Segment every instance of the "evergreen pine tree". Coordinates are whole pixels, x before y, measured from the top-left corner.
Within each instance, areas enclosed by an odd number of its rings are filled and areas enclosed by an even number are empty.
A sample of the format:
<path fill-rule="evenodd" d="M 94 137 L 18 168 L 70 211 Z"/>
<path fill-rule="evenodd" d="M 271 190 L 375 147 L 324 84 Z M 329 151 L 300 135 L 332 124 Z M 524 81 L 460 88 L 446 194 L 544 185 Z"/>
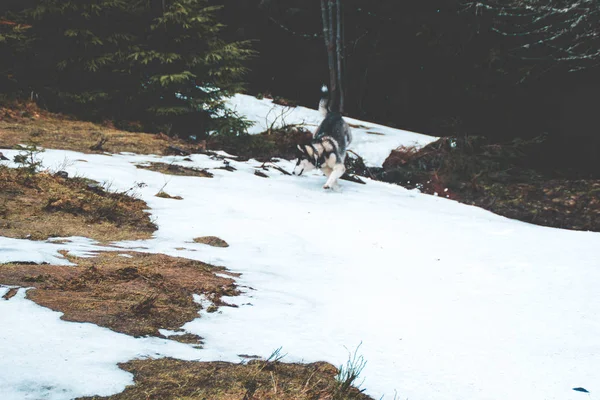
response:
<path fill-rule="evenodd" d="M 130 69 L 138 75 L 143 84 L 138 87 L 144 95 L 137 97 L 145 101 L 138 106 L 144 107 L 142 111 L 151 114 L 154 120 L 172 124 L 177 131 L 188 131 L 196 129 L 195 124 L 200 124 L 206 130 L 217 128 L 224 116 L 223 97 L 231 95 L 242 89 L 241 79 L 246 70 L 242 62 L 252 55 L 248 42 L 226 43 L 218 37 L 223 26 L 216 20 L 215 13 L 221 7 L 209 6 L 206 0 L 174 0 L 166 2 L 156 2 L 161 6 L 145 8 L 143 25 L 150 28 L 145 32 L 146 40 L 134 46 L 128 58 Z"/>
<path fill-rule="evenodd" d="M 31 48 L 17 59 L 17 79 L 22 88 L 37 92 L 51 108 L 97 118 L 135 119 L 154 126 L 167 125 L 182 133 L 196 134 L 212 130 L 230 116 L 223 111 L 222 97 L 230 95 L 242 88 L 241 80 L 245 72 L 244 61 L 253 54 L 247 42 L 226 43 L 219 37 L 222 27 L 215 15 L 219 7 L 209 6 L 207 0 L 93 0 L 87 1 L 31 0 L 33 4 L 12 10 L 20 22 L 31 26 L 27 33 L 32 39 Z"/>
<path fill-rule="evenodd" d="M 70 112 L 87 117 L 113 116 L 112 109 L 123 104 L 121 86 L 128 80 L 122 67 L 122 60 L 127 54 L 127 49 L 137 38 L 135 31 L 140 29 L 131 23 L 135 15 L 130 2 L 122 0 L 98 0 L 81 2 L 57 0 L 36 0 L 32 7 L 20 11 L 21 19 L 32 26 L 30 33 L 34 41 L 31 48 L 20 61 L 19 76 L 21 82 L 27 85 L 41 96 L 47 105 L 56 110 Z"/>
<path fill-rule="evenodd" d="M 26 50 L 28 42 L 26 32 L 30 27 L 26 25 L 22 25 L 10 19 L 4 18 L 0 16 L 0 94 L 4 94 L 17 91 L 18 87 L 15 77 L 15 66 L 14 61 L 17 55 Z"/>

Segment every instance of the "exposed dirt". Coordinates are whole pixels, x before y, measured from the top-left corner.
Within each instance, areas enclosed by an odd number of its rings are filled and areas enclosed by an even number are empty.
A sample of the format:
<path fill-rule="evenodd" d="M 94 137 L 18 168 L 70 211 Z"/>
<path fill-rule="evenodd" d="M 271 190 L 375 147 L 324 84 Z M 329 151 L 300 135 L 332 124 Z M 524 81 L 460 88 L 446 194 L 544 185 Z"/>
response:
<path fill-rule="evenodd" d="M 335 379 L 337 372 L 336 367 L 324 362 L 309 364 L 290 364 L 273 361 L 263 361 L 253 360 L 245 364 L 235 364 L 220 362 L 201 363 L 183 361 L 166 358 L 155 360 L 136 360 L 118 365 L 123 369 L 134 374 L 135 384 L 126 388 L 122 393 L 107 397 L 92 397 L 84 399 L 139 400 L 155 399 L 218 400 L 265 400 L 269 399 L 288 400 L 366 400 L 373 399 L 352 387 L 345 391 Z"/>
<path fill-rule="evenodd" d="M 7 300 L 9 300 L 17 294 L 18 290 L 18 288 L 10 288 L 2 297 L 2 299 Z"/>
<path fill-rule="evenodd" d="M 34 287 L 27 295 L 29 299 L 41 305 L 64 313 L 63 320 L 82 322 L 89 322 L 134 336 L 162 336 L 157 329 L 175 330 L 197 317 L 202 306 L 193 300 L 193 294 L 203 295 L 212 303 L 212 307 L 229 306 L 221 300 L 221 296 L 234 296 L 239 294 L 233 278 L 240 275 L 229 273 L 223 267 L 216 267 L 197 261 L 155 254 L 116 252 L 102 252 L 90 259 L 67 256 L 77 267 L 18 263 L 0 264 L 0 283 L 13 286 Z M 192 338 L 187 334 L 172 339 L 198 343 L 199 338 Z M 232 278 L 221 276 L 228 273 Z"/>
<path fill-rule="evenodd" d="M 495 183 L 483 183 L 479 190 L 465 190 L 463 201 L 467 203 L 479 206 L 501 215 L 511 218 L 540 225 L 567 229 L 600 232 L 600 180 L 583 180 L 553 179 L 548 181 L 505 184 Z"/>
<path fill-rule="evenodd" d="M 213 236 L 206 236 L 204 237 L 198 237 L 193 239 L 194 242 L 209 245 L 213 247 L 229 247 L 229 244 L 225 241 L 217 237 Z"/>
<path fill-rule="evenodd" d="M 443 138 L 419 150 L 412 148 L 400 148 L 392 152 L 383 165 L 383 170 L 370 170 L 370 174 L 383 181 L 394 183 L 410 188 L 416 188 L 428 194 L 435 194 L 480 207 L 510 218 L 545 226 L 577 230 L 600 231 L 600 179 L 592 175 L 584 178 L 576 175 L 562 175 L 538 162 L 540 144 L 537 140 L 504 144 L 490 144 L 483 138 L 472 137 L 468 138 Z"/>
<path fill-rule="evenodd" d="M 180 200 L 184 199 L 180 196 L 173 196 L 161 190 L 160 192 L 159 192 L 154 196 L 162 198 L 178 200 Z"/>
<path fill-rule="evenodd" d="M 32 173 L 24 169 L 14 169 L 0 165 L 0 236 L 41 240 L 53 237 L 83 236 L 103 242 L 144 239 L 150 238 L 156 228 L 146 211 L 148 207 L 145 202 L 132 196 L 135 192 L 135 188 L 127 192 L 109 192 L 95 182 L 81 178 L 67 178 L 47 173 Z"/>
<path fill-rule="evenodd" d="M 128 132 L 117 129 L 109 122 L 103 125 L 80 121 L 63 115 L 50 113 L 42 110 L 32 103 L 13 103 L 0 105 L 0 148 L 12 148 L 20 144 L 34 141 L 40 146 L 47 148 L 71 150 L 85 153 L 102 152 L 108 152 L 112 153 L 127 152 L 143 154 L 156 154 L 161 155 L 170 153 L 169 146 L 186 147 L 186 143 L 163 134 L 153 134 L 138 132 Z"/>
<path fill-rule="evenodd" d="M 195 168 L 182 166 L 174 164 L 171 164 L 156 162 L 145 164 L 137 164 L 136 167 L 142 169 L 146 169 L 161 173 L 170 175 L 187 176 L 191 176 L 207 178 L 212 178 L 213 174 L 208 171 L 204 169 Z"/>

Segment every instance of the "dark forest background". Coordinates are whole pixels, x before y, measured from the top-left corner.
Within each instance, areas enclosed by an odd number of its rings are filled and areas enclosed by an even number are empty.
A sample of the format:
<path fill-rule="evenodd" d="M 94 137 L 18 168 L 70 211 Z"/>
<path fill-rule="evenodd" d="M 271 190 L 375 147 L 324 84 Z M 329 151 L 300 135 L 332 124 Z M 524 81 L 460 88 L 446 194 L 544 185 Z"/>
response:
<path fill-rule="evenodd" d="M 484 135 L 495 141 L 507 141 L 516 138 L 531 138 L 547 134 L 546 145 L 539 148 L 545 158 L 554 158 L 557 164 L 576 165 L 600 169 L 600 112 L 600 70 L 592 68 L 571 72 L 568 66 L 542 59 L 526 60 L 516 56 L 512 50 L 522 43 L 519 38 L 507 38 L 492 31 L 492 15 L 477 12 L 459 0 L 344 0 L 346 59 L 346 112 L 352 116 L 404 129 L 437 136 L 452 135 Z M 230 39 L 256 39 L 254 46 L 261 55 L 249 62 L 248 89 L 252 94 L 266 93 L 299 101 L 304 106 L 315 107 L 318 100 L 320 83 L 328 83 L 327 55 L 323 43 L 319 0 L 224 0 L 223 20 L 228 26 L 226 32 Z"/>
<path fill-rule="evenodd" d="M 157 131 L 197 135 L 212 130 L 234 132 L 241 126 L 213 118 L 222 105 L 218 97 L 239 91 L 283 97 L 312 108 L 318 104 L 320 84 L 329 82 L 328 67 L 318 0 L 91 0 L 87 1 L 37 0 L 3 0 L 0 6 L 0 88 L 3 93 L 35 98 L 39 104 L 52 110 L 70 112 L 86 118 L 138 119 L 151 122 Z M 574 72 L 567 66 L 532 53 L 525 59 L 513 51 L 524 42 L 521 37 L 507 37 L 491 30 L 496 21 L 492 13 L 480 12 L 462 0 L 344 0 L 344 19 L 346 113 L 351 116 L 412 131 L 439 136 L 465 136 L 482 135 L 497 143 L 520 138 L 548 137 L 539 148 L 540 156 L 558 167 L 600 172 L 599 94 L 600 90 L 600 69 L 591 66 Z"/>

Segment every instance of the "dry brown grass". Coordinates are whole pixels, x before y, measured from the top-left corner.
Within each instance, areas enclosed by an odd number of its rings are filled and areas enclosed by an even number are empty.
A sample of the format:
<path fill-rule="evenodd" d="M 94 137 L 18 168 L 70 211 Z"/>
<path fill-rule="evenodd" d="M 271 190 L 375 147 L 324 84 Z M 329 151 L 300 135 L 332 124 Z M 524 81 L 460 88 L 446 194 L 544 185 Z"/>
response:
<path fill-rule="evenodd" d="M 339 392 L 339 386 L 335 379 L 337 369 L 330 364 L 322 362 L 307 364 L 291 364 L 274 361 L 251 361 L 247 364 L 235 364 L 220 362 L 207 363 L 183 361 L 167 358 L 155 360 L 136 360 L 121 364 L 121 368 L 134 374 L 136 384 L 126 388 L 122 393 L 107 397 L 94 397 L 85 399 L 138 400 L 159 399 L 202 400 L 206 399 L 217 400 L 343 400 L 367 400 L 371 398 L 352 388 L 343 393 Z"/>
<path fill-rule="evenodd" d="M 46 173 L 32 174 L 26 171 L 0 166 L 0 236 L 41 240 L 51 237 L 83 236 L 103 242 L 144 239 L 150 238 L 156 227 L 150 220 L 146 203 L 125 193 L 109 192 L 85 179 L 79 178 L 64 178 Z"/>
<path fill-rule="evenodd" d="M 138 168 L 145 169 L 169 175 L 186 176 L 191 176 L 207 178 L 212 178 L 213 174 L 204 169 L 202 169 L 187 167 L 174 164 L 171 164 L 156 162 L 145 164 L 137 164 L 136 167 Z"/>
<path fill-rule="evenodd" d="M 184 199 L 180 196 L 173 196 L 162 190 L 155 195 L 157 197 L 169 199 L 181 200 Z"/>
<path fill-rule="evenodd" d="M 71 150 L 87 153 L 107 151 L 111 153 L 128 152 L 143 154 L 155 154 L 162 155 L 169 153 L 168 146 L 186 147 L 184 143 L 162 134 L 152 134 L 136 132 L 127 132 L 116 129 L 109 123 L 103 125 L 80 121 L 60 115 L 50 113 L 39 109 L 33 104 L 27 103 L 25 104 L 14 104 L 10 106 L 0 106 L 0 148 L 10 148 L 33 140 L 40 146 L 47 148 Z M 107 141 L 99 148 L 92 150 L 103 138 Z"/>
<path fill-rule="evenodd" d="M 0 284 L 36 288 L 28 292 L 28 298 L 40 305 L 65 313 L 61 319 L 79 322 L 89 322 L 134 336 L 150 335 L 161 336 L 157 329 L 175 330 L 197 317 L 202 306 L 194 301 L 192 294 L 202 294 L 216 306 L 228 305 L 221 301 L 221 297 L 238 295 L 238 291 L 232 278 L 217 276 L 227 272 L 225 268 L 212 266 L 202 262 L 156 254 L 112 252 L 102 252 L 92 258 L 81 258 L 65 255 L 78 267 L 17 263 L 0 265 Z M 199 338 L 186 334 L 171 339 L 199 343 Z"/>
<path fill-rule="evenodd" d="M 506 217 L 540 225 L 566 229 L 600 232 L 600 179 L 591 175 L 594 171 L 589 171 L 591 178 L 579 178 L 577 173 L 549 170 L 543 157 L 538 155 L 545 149 L 537 138 L 526 141 L 516 141 L 504 144 L 492 143 L 481 137 L 444 137 L 420 149 L 402 147 L 393 151 L 383 164 L 383 171 L 378 173 L 374 178 L 392 183 L 396 183 L 411 189 L 416 187 L 424 193 L 435 194 L 480 207 Z"/>
<path fill-rule="evenodd" d="M 388 157 L 385 161 L 383 165 L 383 169 L 388 169 L 394 167 L 406 165 L 408 163 L 413 161 L 420 155 L 419 150 L 414 146 L 400 146 L 392 151 Z"/>
<path fill-rule="evenodd" d="M 213 236 L 205 236 L 203 237 L 198 237 L 193 239 L 194 242 L 204 244 L 215 247 L 229 247 L 229 244 L 225 241 L 217 237 Z"/>

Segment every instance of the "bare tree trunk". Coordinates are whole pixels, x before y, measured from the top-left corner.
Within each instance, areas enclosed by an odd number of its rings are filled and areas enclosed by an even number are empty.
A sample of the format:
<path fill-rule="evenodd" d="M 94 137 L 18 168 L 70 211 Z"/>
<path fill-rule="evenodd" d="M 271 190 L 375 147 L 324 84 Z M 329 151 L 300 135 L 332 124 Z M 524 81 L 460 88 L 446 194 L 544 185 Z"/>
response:
<path fill-rule="evenodd" d="M 337 85 L 339 97 L 339 112 L 342 113 L 344 112 L 344 101 L 343 78 L 342 70 L 343 58 L 342 26 L 341 7 L 341 1 L 339 0 L 336 1 L 337 12 L 337 16 L 336 20 L 337 24 L 337 39 L 336 43 L 337 63 Z"/>
<path fill-rule="evenodd" d="M 327 50 L 329 55 L 330 81 L 331 88 L 330 109 L 334 111 L 339 111 L 339 95 L 338 80 L 336 66 L 336 57 L 335 24 L 335 17 L 334 10 L 335 0 L 328 0 L 329 25 L 328 29 L 329 35 L 329 46 Z"/>
<path fill-rule="evenodd" d="M 336 111 L 342 112 L 344 107 L 342 75 L 343 69 L 342 67 L 343 63 L 342 21 L 340 0 L 321 0 L 321 7 L 324 37 L 328 55 L 328 59 L 330 79 L 330 100 L 329 109 Z"/>
<path fill-rule="evenodd" d="M 329 35 L 328 30 L 329 24 L 328 26 L 327 8 L 326 3 L 327 5 L 327 0 L 321 0 L 321 5 L 322 21 L 324 37 L 326 48 L 329 46 Z"/>

